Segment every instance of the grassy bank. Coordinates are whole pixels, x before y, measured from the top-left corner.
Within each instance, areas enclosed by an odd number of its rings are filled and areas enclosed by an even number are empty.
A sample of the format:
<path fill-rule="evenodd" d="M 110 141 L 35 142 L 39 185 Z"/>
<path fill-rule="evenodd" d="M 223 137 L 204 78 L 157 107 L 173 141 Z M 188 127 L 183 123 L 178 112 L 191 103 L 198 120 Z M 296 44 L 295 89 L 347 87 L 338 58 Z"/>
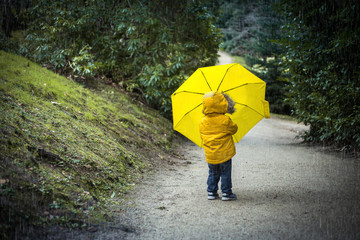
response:
<path fill-rule="evenodd" d="M 114 206 L 120 206 L 124 195 L 131 189 L 132 184 L 142 177 L 142 173 L 170 152 L 174 136 L 170 122 L 162 117 L 155 111 L 143 105 L 110 86 L 103 85 L 99 83 L 95 89 L 86 88 L 70 79 L 64 78 L 21 57 L 0 51 L 0 96 L 1 100 L 0 115 L 1 128 L 0 145 L 1 160 L 0 167 L 0 182 L 1 238 L 10 238 L 17 234 L 23 234 L 32 226 L 42 226 L 50 224 L 60 224 L 70 227 L 86 227 L 92 222 L 110 220 L 115 210 Z"/>

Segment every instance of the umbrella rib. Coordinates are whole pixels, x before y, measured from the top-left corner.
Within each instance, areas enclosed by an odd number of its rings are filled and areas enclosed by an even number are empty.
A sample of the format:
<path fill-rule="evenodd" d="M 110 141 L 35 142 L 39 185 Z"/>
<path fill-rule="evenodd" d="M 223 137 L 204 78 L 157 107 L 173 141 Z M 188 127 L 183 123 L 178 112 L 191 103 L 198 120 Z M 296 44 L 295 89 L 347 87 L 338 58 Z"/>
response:
<path fill-rule="evenodd" d="M 234 64 L 228 68 L 225 73 L 217 89 L 217 91 L 218 91 L 226 75 L 230 68 L 236 65 L 237 64 Z"/>
<path fill-rule="evenodd" d="M 202 73 L 202 74 L 210 90 L 212 91 L 212 89 L 205 76 L 202 70 L 199 71 Z"/>
<path fill-rule="evenodd" d="M 195 107 L 187 112 L 187 114 L 186 112 L 183 116 L 178 122 L 175 127 L 177 127 L 180 122 L 181 122 L 184 117 L 185 119 L 185 115 L 186 116 L 190 113 L 197 108 L 203 104 L 201 103 Z"/>
<path fill-rule="evenodd" d="M 224 92 L 225 93 L 238 88 L 251 84 L 265 84 L 261 82 L 258 83 L 247 83 L 234 87 L 230 89 L 228 89 L 222 92 Z"/>
<path fill-rule="evenodd" d="M 195 92 L 187 91 L 180 91 L 182 92 L 177 92 L 173 94 L 176 95 L 180 93 L 188 93 L 195 94 L 204 95 L 204 93 Z"/>
<path fill-rule="evenodd" d="M 247 105 L 241 103 L 235 102 L 235 103 L 249 108 L 255 112 L 262 116 L 264 116 L 264 115 L 258 112 L 258 111 L 251 107 Z"/>

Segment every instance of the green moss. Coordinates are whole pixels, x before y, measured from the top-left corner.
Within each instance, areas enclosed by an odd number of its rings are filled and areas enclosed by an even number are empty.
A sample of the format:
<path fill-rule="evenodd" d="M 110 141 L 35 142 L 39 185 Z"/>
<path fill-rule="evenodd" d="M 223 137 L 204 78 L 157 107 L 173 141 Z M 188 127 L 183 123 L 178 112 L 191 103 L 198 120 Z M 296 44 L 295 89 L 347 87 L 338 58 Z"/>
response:
<path fill-rule="evenodd" d="M 23 219 L 26 215 L 21 213 L 22 206 L 31 198 L 43 200 L 33 203 L 33 211 L 25 211 L 32 223 L 54 222 L 64 224 L 83 219 L 97 221 L 102 220 L 111 215 L 112 206 L 120 204 L 122 197 L 152 164 L 151 160 L 160 153 L 164 155 L 170 150 L 174 136 L 170 122 L 162 117 L 155 111 L 146 107 L 109 86 L 98 84 L 99 88 L 90 90 L 72 80 L 60 76 L 18 56 L 0 51 L 0 114 L 1 132 L 0 143 L 1 159 L 4 163 L 0 169 L 1 179 L 10 179 L 5 183 L 0 185 L 1 189 L 13 189 L 14 194 L 5 194 L 1 191 L 1 209 L 6 209 L 13 213 L 13 218 Z M 6 225 L 1 225 L 8 233 L 17 221 L 10 222 L 4 219 Z M 28 191 L 18 194 L 25 186 Z"/>

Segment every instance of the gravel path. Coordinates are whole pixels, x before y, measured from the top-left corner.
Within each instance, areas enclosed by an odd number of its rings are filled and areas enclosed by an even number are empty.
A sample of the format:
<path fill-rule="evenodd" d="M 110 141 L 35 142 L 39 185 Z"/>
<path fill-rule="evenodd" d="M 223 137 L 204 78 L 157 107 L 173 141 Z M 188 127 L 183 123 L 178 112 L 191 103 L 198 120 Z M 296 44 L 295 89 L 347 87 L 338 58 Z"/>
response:
<path fill-rule="evenodd" d="M 190 142 L 184 143 L 180 150 L 184 155 L 182 159 L 178 159 L 166 170 L 160 170 L 146 182 L 138 186 L 134 198 L 134 206 L 129 209 L 128 216 L 134 232 L 124 235 L 125 239 L 360 239 L 360 188 L 359 159 L 345 157 L 328 153 L 324 150 L 300 144 L 296 137 L 306 127 L 291 122 L 274 118 L 267 120 L 263 120 L 257 125 L 236 145 L 237 153 L 233 160 L 233 190 L 238 196 L 238 201 L 226 202 L 219 200 L 207 201 L 206 187 L 207 167 L 204 158 L 203 150 Z"/>
<path fill-rule="evenodd" d="M 218 53 L 219 55 L 218 61 L 219 63 L 217 64 L 222 64 L 222 65 L 226 64 L 230 64 L 233 63 L 233 59 L 232 59 L 231 55 L 228 54 L 224 52 L 220 52 Z"/>

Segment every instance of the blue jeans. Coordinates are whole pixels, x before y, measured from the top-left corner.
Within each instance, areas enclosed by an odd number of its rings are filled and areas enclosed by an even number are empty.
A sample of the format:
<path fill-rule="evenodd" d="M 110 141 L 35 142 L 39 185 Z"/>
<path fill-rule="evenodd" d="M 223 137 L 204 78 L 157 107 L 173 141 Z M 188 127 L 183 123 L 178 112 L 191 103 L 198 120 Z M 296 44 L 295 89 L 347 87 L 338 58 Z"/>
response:
<path fill-rule="evenodd" d="M 218 184 L 221 177 L 221 189 L 222 193 L 232 193 L 232 180 L 231 176 L 232 166 L 232 159 L 220 164 L 208 164 L 209 168 L 209 174 L 207 182 L 208 187 L 207 190 L 209 192 L 214 192 L 214 193 L 218 191 Z"/>

